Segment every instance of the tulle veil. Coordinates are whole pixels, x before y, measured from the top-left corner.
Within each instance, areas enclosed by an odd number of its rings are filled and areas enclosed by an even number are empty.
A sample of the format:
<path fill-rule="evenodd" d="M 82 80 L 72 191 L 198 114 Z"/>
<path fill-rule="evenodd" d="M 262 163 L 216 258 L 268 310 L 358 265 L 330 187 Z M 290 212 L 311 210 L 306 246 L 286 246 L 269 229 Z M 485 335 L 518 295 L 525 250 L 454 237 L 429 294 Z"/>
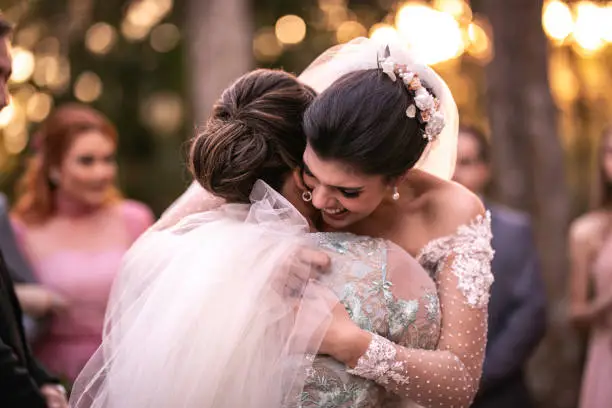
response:
<path fill-rule="evenodd" d="M 171 227 L 147 232 L 128 252 L 113 290 L 106 319 L 102 344 L 76 381 L 70 403 L 72 407 L 116 408 L 121 407 L 167 408 L 172 407 L 206 408 L 247 407 L 262 408 L 298 406 L 303 381 L 326 328 L 331 308 L 336 304 L 329 292 L 317 283 L 311 266 L 301 254 L 311 246 L 307 221 L 281 196 L 259 180 L 251 195 L 252 205 L 224 204 L 212 210 L 190 214 Z"/>

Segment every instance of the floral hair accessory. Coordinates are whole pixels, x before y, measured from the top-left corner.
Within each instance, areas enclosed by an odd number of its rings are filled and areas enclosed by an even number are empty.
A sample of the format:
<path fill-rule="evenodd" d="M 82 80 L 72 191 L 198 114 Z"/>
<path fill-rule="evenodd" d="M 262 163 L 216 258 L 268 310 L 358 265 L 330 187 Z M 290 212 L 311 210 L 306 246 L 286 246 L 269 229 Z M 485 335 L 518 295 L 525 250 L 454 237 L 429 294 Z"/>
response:
<path fill-rule="evenodd" d="M 406 109 L 406 116 L 410 118 L 414 118 L 418 116 L 419 121 L 425 124 L 425 129 L 423 135 L 429 142 L 435 141 L 444 128 L 445 124 L 444 116 L 440 108 L 440 101 L 425 86 L 417 74 L 409 70 L 406 65 L 395 62 L 390 55 L 389 47 L 386 46 L 384 58 L 379 59 L 379 66 L 383 73 L 387 75 L 394 83 L 399 77 L 409 92 L 413 97 L 413 103 Z"/>

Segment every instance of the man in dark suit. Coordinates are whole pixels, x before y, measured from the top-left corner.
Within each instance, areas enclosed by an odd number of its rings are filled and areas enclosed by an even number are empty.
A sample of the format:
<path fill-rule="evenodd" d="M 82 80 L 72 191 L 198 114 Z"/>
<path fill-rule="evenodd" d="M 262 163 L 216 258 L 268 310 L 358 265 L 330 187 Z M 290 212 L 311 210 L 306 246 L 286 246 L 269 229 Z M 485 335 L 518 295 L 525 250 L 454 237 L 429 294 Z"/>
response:
<path fill-rule="evenodd" d="M 532 236 L 531 223 L 527 215 L 496 204 L 484 201 L 491 213 L 493 238 L 492 245 L 495 250 L 492 268 L 495 279 L 492 289 L 489 307 L 489 319 L 488 340 L 480 389 L 472 406 L 480 408 L 530 408 L 533 404 L 524 379 L 524 366 L 542 338 L 546 327 L 545 302 L 545 291 L 539 270 L 536 251 Z M 488 142 L 484 135 L 474 128 L 460 128 L 457 163 L 454 179 L 482 197 L 490 178 L 489 147 Z"/>
<path fill-rule="evenodd" d="M 65 392 L 61 386 L 40 367 L 33 357 L 26 341 L 22 323 L 22 315 L 2 252 L 0 250 L 0 408 L 68 408 Z M 10 25 L 0 16 L 0 110 L 8 104 L 7 82 L 11 74 L 10 44 L 9 39 L 12 30 Z"/>
<path fill-rule="evenodd" d="M 0 248 L 4 253 L 4 259 L 11 273 L 11 276 L 14 282 L 23 283 L 29 283 L 36 282 L 30 266 L 19 249 L 17 243 L 15 235 L 11 226 L 9 215 L 9 206 L 6 197 L 0 192 Z"/>

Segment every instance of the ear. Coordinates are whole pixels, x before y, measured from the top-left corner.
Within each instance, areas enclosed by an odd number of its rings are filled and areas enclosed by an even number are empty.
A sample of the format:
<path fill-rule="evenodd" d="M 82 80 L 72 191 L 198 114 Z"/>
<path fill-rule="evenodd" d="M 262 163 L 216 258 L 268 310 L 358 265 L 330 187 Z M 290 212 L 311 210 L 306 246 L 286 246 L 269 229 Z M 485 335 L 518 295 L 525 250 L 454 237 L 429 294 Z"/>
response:
<path fill-rule="evenodd" d="M 298 189 L 304 191 L 308 189 L 305 184 L 302 177 L 302 170 L 299 168 L 295 168 L 292 173 L 292 176 L 294 180 L 294 182 Z"/>
<path fill-rule="evenodd" d="M 58 185 L 60 181 L 61 177 L 59 169 L 57 167 L 54 167 L 50 168 L 48 175 L 49 180 L 56 185 Z"/>
<path fill-rule="evenodd" d="M 401 175 L 387 178 L 387 185 L 392 188 L 399 185 L 403 183 L 406 178 L 408 173 L 411 170 L 408 170 L 402 174 Z"/>

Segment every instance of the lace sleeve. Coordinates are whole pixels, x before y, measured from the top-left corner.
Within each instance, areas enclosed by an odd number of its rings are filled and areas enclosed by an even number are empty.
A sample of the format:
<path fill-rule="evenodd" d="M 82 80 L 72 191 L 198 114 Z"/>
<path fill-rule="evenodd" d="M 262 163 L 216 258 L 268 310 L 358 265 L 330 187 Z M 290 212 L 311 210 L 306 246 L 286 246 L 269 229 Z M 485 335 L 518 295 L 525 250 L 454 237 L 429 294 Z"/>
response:
<path fill-rule="evenodd" d="M 493 280 L 490 268 L 493 252 L 491 247 L 490 216 L 480 216 L 470 224 L 460 228 L 456 234 L 432 242 L 424 249 L 419 258 L 420 262 L 434 273 L 442 315 L 441 337 L 436 350 L 421 350 L 402 347 L 384 338 L 374 334 L 367 350 L 360 358 L 351 373 L 375 381 L 390 391 L 426 407 L 452 406 L 457 407 L 468 407 L 476 393 L 482 370 L 482 365 L 486 343 L 487 307 L 490 286 Z M 396 292 L 397 296 L 402 297 L 401 293 Z"/>

